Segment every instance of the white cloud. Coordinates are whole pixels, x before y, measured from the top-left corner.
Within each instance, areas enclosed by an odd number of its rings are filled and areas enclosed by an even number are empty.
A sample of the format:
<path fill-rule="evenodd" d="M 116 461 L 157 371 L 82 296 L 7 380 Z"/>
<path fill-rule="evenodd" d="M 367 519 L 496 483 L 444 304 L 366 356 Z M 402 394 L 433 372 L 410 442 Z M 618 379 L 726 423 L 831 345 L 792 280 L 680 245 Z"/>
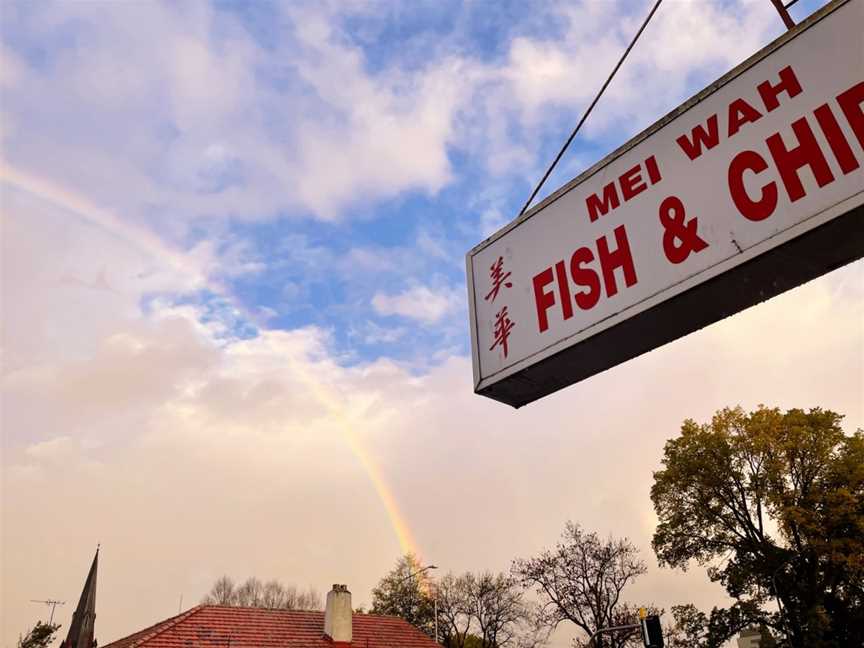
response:
<path fill-rule="evenodd" d="M 40 460 L 52 459 L 67 454 L 72 441 L 69 436 L 59 436 L 33 444 L 25 448 L 25 454 L 35 459 Z"/>
<path fill-rule="evenodd" d="M 451 257 L 446 248 L 445 241 L 440 237 L 432 234 L 428 231 L 424 229 L 419 232 L 416 243 L 418 248 L 426 257 L 448 261 L 452 261 Z"/>
<path fill-rule="evenodd" d="M 571 128 L 599 89 L 648 11 L 648 2 L 635 7 L 611 3 L 581 2 L 557 5 L 552 17 L 563 24 L 563 31 L 552 36 L 515 35 L 510 42 L 503 63 L 482 67 L 482 73 L 476 75 L 474 119 L 479 122 L 472 145 L 485 151 L 490 171 L 512 173 L 515 169 L 529 170 L 532 183 L 548 161 L 536 159 L 541 134 L 550 134 L 562 142 Z M 694 82 L 708 82 L 734 66 L 782 31 L 772 7 L 747 1 L 730 3 L 690 2 L 662 6 L 580 133 L 580 140 L 610 137 L 617 145 L 687 98 Z M 550 193 L 556 186 L 547 185 L 544 192 Z"/>
<path fill-rule="evenodd" d="M 398 326 L 394 327 L 390 326 L 381 326 L 370 320 L 368 320 L 360 326 L 355 326 L 352 330 L 350 334 L 353 339 L 359 339 L 364 343 L 369 345 L 392 344 L 404 338 L 409 332 L 406 327 Z"/>
<path fill-rule="evenodd" d="M 561 110 L 574 117 L 596 90 L 642 17 L 623 14 L 607 2 L 553 7 L 550 18 L 566 25 L 560 38 L 513 35 L 502 61 L 488 62 L 447 48 L 447 35 L 421 64 L 395 57 L 390 65 L 370 72 L 363 51 L 340 30 L 342 20 L 353 12 L 375 13 L 376 8 L 339 5 L 281 6 L 271 20 L 280 37 L 264 47 L 235 14 L 198 2 L 173 5 L 146 3 L 104 6 L 82 3 L 29 7 L 7 12 L 4 30 L 19 42 L 39 42 L 46 60 L 38 66 L 4 49 L 3 154 L 24 171 L 41 173 L 105 206 L 122 206 L 127 215 L 179 226 L 196 217 L 264 218 L 298 212 L 333 220 L 352 208 L 412 191 L 434 194 L 455 178 L 448 151 L 462 148 L 494 173 L 534 171 L 541 134 L 556 133 Z M 776 18 L 762 3 L 715 4 L 702 2 L 663 7 L 590 123 L 586 136 L 636 131 L 681 99 L 694 73 L 718 72 L 737 63 L 778 30 Z M 71 48 L 64 36 L 73 25 L 88 47 Z"/>
<path fill-rule="evenodd" d="M 5 132 L 4 152 L 20 167 L 52 176 L 105 204 L 123 203 L 137 215 L 152 218 L 201 215 L 262 218 L 287 210 L 311 212 L 323 218 L 336 218 L 347 205 L 393 196 L 405 190 L 437 191 L 452 177 L 446 147 L 452 132 L 452 117 L 459 94 L 458 69 L 447 63 L 410 76 L 393 69 L 374 76 L 365 72 L 363 55 L 333 32 L 326 14 L 291 8 L 275 51 L 261 47 L 231 12 L 214 10 L 206 3 L 186 3 L 181 7 L 151 3 L 105 7 L 81 3 L 11 12 L 5 30 L 44 44 L 47 63 L 38 67 L 19 60 L 3 66 L 7 88 L 4 110 L 16 127 Z M 71 50 L 63 42 L 63 35 L 74 23 L 88 47 Z"/>
<path fill-rule="evenodd" d="M 460 301 L 455 291 L 450 290 L 434 291 L 425 286 L 415 286 L 397 294 L 389 295 L 379 291 L 373 296 L 372 305 L 377 313 L 385 316 L 396 315 L 420 321 L 426 324 L 434 324 L 453 312 L 459 307 Z"/>
<path fill-rule="evenodd" d="M 491 207 L 484 210 L 481 215 L 480 222 L 480 226 L 481 234 L 484 238 L 490 236 L 509 222 L 507 218 L 497 209 Z"/>

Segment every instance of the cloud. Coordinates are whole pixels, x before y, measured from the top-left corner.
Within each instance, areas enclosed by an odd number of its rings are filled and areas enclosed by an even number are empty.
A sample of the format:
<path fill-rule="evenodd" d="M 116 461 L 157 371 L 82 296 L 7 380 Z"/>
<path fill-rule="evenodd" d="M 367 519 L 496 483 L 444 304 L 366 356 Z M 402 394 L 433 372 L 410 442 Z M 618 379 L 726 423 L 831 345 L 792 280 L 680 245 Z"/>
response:
<path fill-rule="evenodd" d="M 415 286 L 397 294 L 391 295 L 379 292 L 373 296 L 372 305 L 378 314 L 386 316 L 395 315 L 420 321 L 426 324 L 434 324 L 458 308 L 459 300 L 454 291 L 434 291 L 424 286 Z"/>
<path fill-rule="evenodd" d="M 372 345 L 387 344 L 393 344 L 406 337 L 409 332 L 406 327 L 389 327 L 381 326 L 370 320 L 365 322 L 363 325 L 354 327 L 350 334 L 352 338 L 358 339 L 364 343 Z"/>
<path fill-rule="evenodd" d="M 45 173 L 109 206 L 121 201 L 137 215 L 163 221 L 180 210 L 187 216 L 271 217 L 286 210 L 335 219 L 346 206 L 414 190 L 434 193 L 450 180 L 451 170 L 446 150 L 459 88 L 457 67 L 446 63 L 410 76 L 393 69 L 372 76 L 365 71 L 363 52 L 343 40 L 322 12 L 295 8 L 277 19 L 285 28 L 274 50 L 261 46 L 236 14 L 199 2 L 177 7 L 155 4 L 99 9 L 85 3 L 50 9 L 34 7 L 9 12 L 3 31 L 25 50 L 42 42 L 45 59 L 38 64 L 10 52 L 3 77 L 9 98 L 3 109 L 15 126 L 5 132 L 4 152 L 22 168 Z M 88 47 L 72 49 L 64 39 L 73 27 Z M 152 39 L 157 33 L 160 45 L 154 49 Z"/>
<path fill-rule="evenodd" d="M 490 207 L 484 210 L 481 215 L 480 222 L 481 235 L 485 238 L 491 235 L 508 223 L 508 219 L 498 210 Z"/>
<path fill-rule="evenodd" d="M 284 331 L 262 329 L 249 338 L 223 338 L 219 328 L 207 322 L 207 305 L 195 302 L 143 309 L 140 301 L 152 285 L 135 279 L 143 261 L 128 240 L 98 232 L 85 220 L 67 218 L 59 230 L 53 210 L 20 199 L 4 219 L 4 303 L 31 325 L 3 336 L 3 492 L 5 641 L 12 642 L 33 613 L 28 600 L 43 590 L 74 600 L 96 542 L 102 541 L 99 641 L 111 640 L 171 614 L 181 591 L 187 604 L 196 601 L 219 575 L 272 577 L 324 589 L 329 582 L 349 581 L 358 601 L 368 603 L 370 589 L 402 550 L 369 471 L 389 489 L 423 554 L 447 569 L 506 569 L 513 557 L 529 555 L 554 542 L 568 517 L 604 534 L 629 535 L 642 550 L 651 570 L 629 596 L 666 606 L 687 600 L 708 608 L 724 599 L 698 568 L 684 575 L 655 568 L 648 544 L 654 523 L 647 492 L 664 443 L 687 416 L 702 420 L 724 405 L 825 406 L 847 414 L 847 430 L 861 425 L 864 364 L 861 261 L 518 411 L 472 394 L 470 359 L 446 353 L 420 373 L 385 360 L 344 366 L 328 332 L 313 326 Z M 447 292 L 421 286 L 383 297 L 393 312 L 451 308 Z M 111 291 L 55 281 L 63 273 L 93 279 L 104 264 Z M 157 260 L 149 271 L 171 278 L 169 259 Z M 455 544 L 452 528 L 469 530 Z M 186 285 L 180 278 L 155 285 Z M 71 610 L 57 610 L 66 624 Z"/>
<path fill-rule="evenodd" d="M 327 335 L 316 329 L 262 332 L 258 337 L 222 345 L 193 323 L 164 330 L 130 320 L 135 336 L 116 330 L 99 347 L 117 349 L 44 365 L 43 379 L 26 385 L 30 398 L 68 413 L 79 402 L 76 425 L 64 418 L 43 423 L 31 442 L 7 446 L 4 459 L 5 590 L 10 597 L 9 618 L 24 618 L 27 588 L 46 588 L 73 599 L 95 540 L 103 542 L 101 636 L 111 640 L 166 615 L 179 590 L 193 603 L 220 574 L 271 576 L 324 588 L 330 580 L 346 580 L 360 603 L 400 550 L 390 523 L 349 442 L 361 443 L 383 475 L 425 554 L 448 569 L 506 569 L 511 559 L 553 544 L 568 517 L 604 534 L 629 535 L 641 548 L 651 570 L 628 596 L 666 606 L 686 600 L 707 607 L 724 599 L 699 568 L 683 574 L 656 569 L 648 545 L 654 524 L 647 493 L 664 443 L 686 416 L 704 420 L 718 407 L 739 402 L 750 408 L 763 401 L 783 407 L 821 405 L 846 413 L 848 430 L 864 421 L 862 406 L 861 271 L 859 263 L 518 411 L 472 394 L 470 360 L 456 356 L 417 376 L 387 361 L 344 368 L 331 351 Z M 191 331 L 203 362 L 158 362 L 157 350 L 189 347 Z M 28 424 L 35 410 L 13 408 L 3 427 L 13 432 Z M 5 383 L 4 403 L 14 403 L 21 395 L 20 373 Z M 65 554 L 54 558 L 49 545 L 62 531 Z M 814 329 L 832 331 L 813 344 L 801 345 Z M 452 543 L 452 527 L 470 530 L 459 543 Z M 134 604 L 124 596 L 130 582 L 137 583 Z M 153 360 L 137 363 L 128 354 L 144 354 Z M 129 418 L 129 407 L 141 407 L 142 416 Z M 141 387 L 162 384 L 162 392 Z"/>
<path fill-rule="evenodd" d="M 563 26 L 554 36 L 505 32 L 504 56 L 489 61 L 458 48 L 460 33 L 418 33 L 415 38 L 436 43 L 423 61 L 396 53 L 385 67 L 370 67 L 367 50 L 350 36 L 344 25 L 359 12 L 368 18 L 381 8 L 340 5 L 278 5 L 267 19 L 279 36 L 271 41 L 260 37 L 257 24 L 239 13 L 195 1 L 182 6 L 151 3 L 97 8 L 89 3 L 19 7 L 4 14 L 4 155 L 26 173 L 36 171 L 109 207 L 122 205 L 128 216 L 182 228 L 188 220 L 204 216 L 255 219 L 311 214 L 329 220 L 410 191 L 433 195 L 458 178 L 451 152 L 458 151 L 493 174 L 534 171 L 544 136 L 561 137 L 555 118 L 562 110 L 571 115 L 591 97 L 641 19 L 593 2 L 548 7 L 548 21 Z M 768 9 L 755 2 L 722 6 L 692 2 L 673 11 L 662 9 L 590 124 L 587 137 L 635 131 L 682 98 L 694 75 L 713 74 L 740 61 L 777 28 Z M 68 36 L 73 31 L 88 47 L 73 47 Z"/>
<path fill-rule="evenodd" d="M 447 249 L 446 242 L 441 237 L 433 235 L 424 228 L 418 234 L 416 244 L 421 253 L 428 258 L 444 260 L 445 261 L 453 261 Z"/>

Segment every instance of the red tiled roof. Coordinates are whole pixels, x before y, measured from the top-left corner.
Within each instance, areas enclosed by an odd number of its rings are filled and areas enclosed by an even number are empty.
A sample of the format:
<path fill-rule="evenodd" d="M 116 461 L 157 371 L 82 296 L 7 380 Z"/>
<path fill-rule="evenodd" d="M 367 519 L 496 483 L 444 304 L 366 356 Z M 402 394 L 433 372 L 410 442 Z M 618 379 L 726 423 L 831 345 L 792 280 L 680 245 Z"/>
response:
<path fill-rule="evenodd" d="M 334 642 L 323 636 L 324 612 L 297 611 L 201 605 L 129 636 L 101 647 L 103 648 L 334 648 Z M 438 644 L 401 618 L 386 616 L 353 614 L 353 648 L 437 648 Z"/>

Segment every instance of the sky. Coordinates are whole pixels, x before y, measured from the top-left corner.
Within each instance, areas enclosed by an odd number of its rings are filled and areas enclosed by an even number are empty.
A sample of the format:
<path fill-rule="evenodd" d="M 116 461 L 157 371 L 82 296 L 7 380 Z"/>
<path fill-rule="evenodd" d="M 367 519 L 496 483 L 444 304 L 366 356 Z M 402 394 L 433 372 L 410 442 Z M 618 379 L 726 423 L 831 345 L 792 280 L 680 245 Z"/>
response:
<path fill-rule="evenodd" d="M 89 1 L 0 3 L 0 207 L 2 211 L 2 476 L 0 642 L 8 647 L 47 610 L 30 599 L 65 599 L 55 617 L 66 627 L 97 544 L 101 543 L 96 629 L 103 645 L 197 603 L 218 576 L 273 578 L 326 593 L 332 583 L 348 583 L 356 604 L 370 604 L 373 585 L 409 549 L 442 571 L 500 570 L 555 543 L 568 519 L 602 535 L 629 536 L 650 568 L 626 598 L 665 607 L 690 601 L 705 609 L 725 601 L 698 565 L 685 573 L 659 568 L 649 546 L 655 519 L 648 494 L 664 445 L 688 416 L 702 422 L 723 406 L 826 407 L 845 414 L 845 430 L 864 426 L 864 265 L 859 261 L 517 411 L 473 394 L 464 267 L 464 252 L 513 218 L 644 17 L 649 5 L 640 1 L 526 2 L 185 2 Z M 667 0 L 541 194 L 549 193 L 782 33 L 783 27 L 769 0 Z M 801 0 L 791 11 L 800 20 L 823 3 Z M 567 628 L 553 636 L 553 646 L 567 646 Z"/>

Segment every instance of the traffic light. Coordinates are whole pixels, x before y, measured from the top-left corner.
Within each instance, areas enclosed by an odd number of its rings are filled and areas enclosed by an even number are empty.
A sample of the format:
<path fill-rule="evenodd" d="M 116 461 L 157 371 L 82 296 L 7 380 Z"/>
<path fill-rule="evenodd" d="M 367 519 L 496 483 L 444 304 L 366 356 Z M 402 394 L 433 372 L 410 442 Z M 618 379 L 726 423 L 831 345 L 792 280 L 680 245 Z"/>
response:
<path fill-rule="evenodd" d="M 655 615 L 642 616 L 641 625 L 643 641 L 645 648 L 663 648 L 664 645 L 662 633 L 662 629 L 659 616 Z"/>

